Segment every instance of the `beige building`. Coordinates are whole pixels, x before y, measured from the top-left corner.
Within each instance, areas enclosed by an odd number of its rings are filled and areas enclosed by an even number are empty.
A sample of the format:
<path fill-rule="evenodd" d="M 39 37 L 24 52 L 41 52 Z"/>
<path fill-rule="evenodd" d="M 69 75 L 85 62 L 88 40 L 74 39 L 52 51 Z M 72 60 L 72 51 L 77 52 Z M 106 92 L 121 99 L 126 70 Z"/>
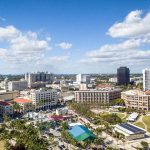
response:
<path fill-rule="evenodd" d="M 121 97 L 125 102 L 126 107 L 129 108 L 137 109 L 140 110 L 138 109 L 144 110 L 148 110 L 146 111 L 150 110 L 150 96 L 148 91 L 146 92 L 141 91 L 137 90 L 128 90 L 130 91 L 121 92 Z"/>
<path fill-rule="evenodd" d="M 32 105 L 32 100 L 23 98 L 16 98 L 14 101 L 19 104 L 21 112 L 25 113 L 26 112 L 33 110 Z"/>
<path fill-rule="evenodd" d="M 85 103 L 83 102 L 90 103 L 109 103 L 110 101 L 121 97 L 121 90 L 119 89 L 110 88 L 106 89 L 90 90 L 76 91 L 75 94 L 75 101 L 78 103 Z"/>
<path fill-rule="evenodd" d="M 13 100 L 14 99 L 19 96 L 19 92 L 15 91 L 10 92 L 2 91 L 4 92 L 0 92 L 0 100 L 9 101 Z"/>

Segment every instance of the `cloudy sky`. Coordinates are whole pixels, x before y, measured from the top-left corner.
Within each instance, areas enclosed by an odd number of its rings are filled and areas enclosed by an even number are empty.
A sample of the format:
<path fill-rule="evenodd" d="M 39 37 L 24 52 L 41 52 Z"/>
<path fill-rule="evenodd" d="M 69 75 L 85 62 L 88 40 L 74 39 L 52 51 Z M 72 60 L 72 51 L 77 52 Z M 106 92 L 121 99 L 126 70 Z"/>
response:
<path fill-rule="evenodd" d="M 21 73 L 37 71 L 47 71 L 55 73 L 115 73 L 118 66 L 128 66 L 133 73 L 140 72 L 144 68 L 150 68 L 150 0 L 127 0 L 123 1 L 113 0 L 114 1 L 106 0 L 20 0 L 1 0 L 0 3 L 0 74 L 15 73 Z"/>

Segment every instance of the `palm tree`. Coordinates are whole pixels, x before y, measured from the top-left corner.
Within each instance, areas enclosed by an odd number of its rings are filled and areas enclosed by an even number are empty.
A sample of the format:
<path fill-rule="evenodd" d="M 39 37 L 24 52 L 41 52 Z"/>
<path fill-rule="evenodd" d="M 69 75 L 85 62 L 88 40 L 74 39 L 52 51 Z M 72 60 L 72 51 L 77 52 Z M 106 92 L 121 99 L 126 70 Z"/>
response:
<path fill-rule="evenodd" d="M 39 130 L 34 128 L 34 126 L 30 124 L 28 126 L 24 120 L 16 120 L 11 122 L 10 125 L 4 126 L 0 129 L 0 140 L 4 140 L 6 144 L 5 145 L 6 148 L 6 150 L 10 150 L 10 148 L 11 147 L 12 150 L 14 149 L 15 150 L 38 150 L 36 149 L 44 150 L 46 149 L 48 145 L 48 141 L 40 137 L 39 132 Z M 13 145 L 11 142 L 13 139 Z M 9 147 L 6 147 L 6 146 L 10 146 Z"/>
<path fill-rule="evenodd" d="M 14 110 L 17 116 L 17 118 L 19 114 L 21 109 L 20 105 L 18 103 L 14 102 L 13 107 Z"/>
<path fill-rule="evenodd" d="M 96 144 L 96 146 L 103 146 L 104 142 L 104 138 L 97 138 L 94 140 L 94 144 Z"/>

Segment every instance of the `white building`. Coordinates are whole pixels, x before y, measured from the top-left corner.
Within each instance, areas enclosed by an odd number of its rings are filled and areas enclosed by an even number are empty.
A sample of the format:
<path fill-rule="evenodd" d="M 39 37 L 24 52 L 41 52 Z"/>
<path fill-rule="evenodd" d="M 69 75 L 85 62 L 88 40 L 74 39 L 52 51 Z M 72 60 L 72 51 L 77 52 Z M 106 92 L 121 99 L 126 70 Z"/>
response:
<path fill-rule="evenodd" d="M 120 123 L 122 124 L 117 124 L 114 129 L 114 131 L 116 131 L 124 135 L 125 139 L 127 140 L 131 140 L 140 139 L 145 137 L 145 132 L 146 134 L 145 130 L 132 124 L 128 123 Z"/>
<path fill-rule="evenodd" d="M 39 90 L 31 90 L 30 95 L 31 99 L 33 104 L 35 105 L 36 109 L 49 109 L 56 106 L 56 105 L 58 101 L 58 96 L 59 98 L 57 91 L 52 89 L 44 90 L 46 89 L 41 89 Z"/>
<path fill-rule="evenodd" d="M 143 70 L 143 90 L 146 91 L 146 90 L 150 90 L 150 69 L 147 69 L 147 68 Z"/>
<path fill-rule="evenodd" d="M 12 81 L 8 82 L 8 90 L 11 91 L 17 90 L 20 91 L 28 88 L 28 84 L 26 80 L 22 80 L 18 81 Z"/>
<path fill-rule="evenodd" d="M 3 81 L 0 83 L 0 87 L 3 89 L 8 90 L 8 81 L 9 83 L 8 78 L 5 78 L 4 81 Z"/>
<path fill-rule="evenodd" d="M 56 109 L 56 115 L 64 115 L 68 113 L 68 108 L 59 108 L 61 109 Z"/>
<path fill-rule="evenodd" d="M 79 75 L 76 75 L 76 82 L 79 84 L 84 83 L 89 84 L 90 82 L 90 75 L 81 74 L 77 74 Z"/>
<path fill-rule="evenodd" d="M 137 117 L 138 119 L 139 114 L 135 112 L 131 114 L 130 114 L 128 118 L 127 119 L 127 120 L 132 122 L 136 121 Z"/>
<path fill-rule="evenodd" d="M 109 78 L 109 82 L 116 83 L 117 83 L 117 78 Z"/>

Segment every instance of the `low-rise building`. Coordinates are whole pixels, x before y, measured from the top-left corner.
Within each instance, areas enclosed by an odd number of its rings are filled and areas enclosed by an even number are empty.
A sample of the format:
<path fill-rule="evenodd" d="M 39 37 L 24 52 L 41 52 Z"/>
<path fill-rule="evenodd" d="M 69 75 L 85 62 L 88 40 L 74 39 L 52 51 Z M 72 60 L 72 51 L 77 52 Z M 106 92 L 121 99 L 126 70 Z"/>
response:
<path fill-rule="evenodd" d="M 59 108 L 61 109 L 56 109 L 56 115 L 64 115 L 68 113 L 68 108 Z"/>
<path fill-rule="evenodd" d="M 131 114 L 130 114 L 128 118 L 127 119 L 127 120 L 132 122 L 135 121 L 136 121 L 137 117 L 138 119 L 139 114 L 135 112 Z"/>
<path fill-rule="evenodd" d="M 97 89 L 92 90 L 88 90 L 78 91 L 75 92 L 75 101 L 78 103 L 109 103 L 110 101 L 121 97 L 121 90 L 119 89 L 109 88 L 107 89 L 101 89 L 95 90 Z"/>
<path fill-rule="evenodd" d="M 13 115 L 13 104 L 3 101 L 0 101 L 0 114 L 1 116 L 5 115 L 9 115 L 9 116 Z"/>
<path fill-rule="evenodd" d="M 120 123 L 122 124 L 117 124 L 114 129 L 114 131 L 116 131 L 124 135 L 125 139 L 128 140 L 133 140 L 138 139 L 146 137 L 145 136 L 146 131 L 141 128 L 129 123 Z"/>
<path fill-rule="evenodd" d="M 109 78 L 109 82 L 116 83 L 117 83 L 117 78 Z"/>
<path fill-rule="evenodd" d="M 21 112 L 26 113 L 24 112 L 28 112 L 32 110 L 33 110 L 32 104 L 32 100 L 23 98 L 16 98 L 14 101 L 19 104 Z"/>
<path fill-rule="evenodd" d="M 6 92 L 8 91 L 4 91 L 0 92 L 0 100 L 6 101 L 10 101 L 14 99 L 19 96 L 19 92 L 17 91 L 12 91 Z"/>
<path fill-rule="evenodd" d="M 125 102 L 125 104 L 127 108 L 131 108 L 141 110 L 148 110 L 146 111 L 150 110 L 150 93 L 147 91 L 145 92 L 137 90 L 128 90 L 130 91 L 121 92 L 121 97 Z"/>

